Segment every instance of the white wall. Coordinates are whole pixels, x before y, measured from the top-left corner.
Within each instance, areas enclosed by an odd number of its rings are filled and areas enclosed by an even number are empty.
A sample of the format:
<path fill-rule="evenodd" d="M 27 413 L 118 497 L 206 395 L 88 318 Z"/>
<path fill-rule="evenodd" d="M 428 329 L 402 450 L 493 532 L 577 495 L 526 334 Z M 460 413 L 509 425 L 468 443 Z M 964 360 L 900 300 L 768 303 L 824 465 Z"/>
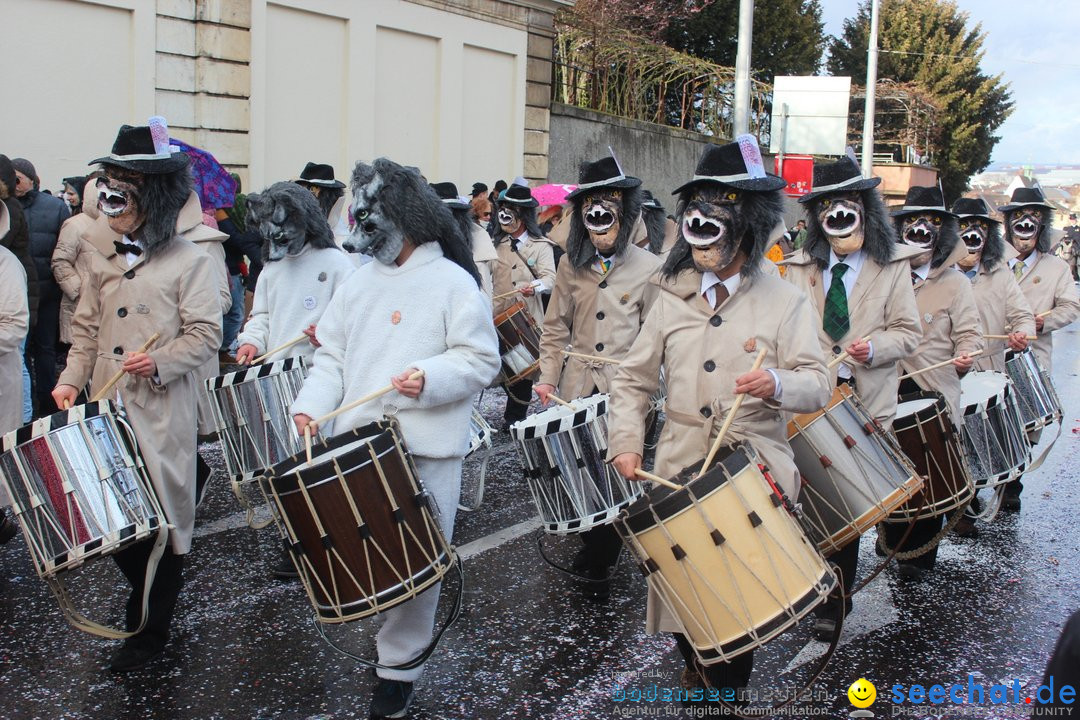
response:
<path fill-rule="evenodd" d="M 43 188 L 60 191 L 62 178 L 90 172 L 86 162 L 109 153 L 119 125 L 136 121 L 144 124 L 154 112 L 154 3 L 143 0 L 0 0 L 0 44 L 9 69 L 4 74 L 4 98 L 0 105 L 0 152 L 11 157 L 25 157 L 35 164 Z"/>
<path fill-rule="evenodd" d="M 451 180 L 465 193 L 477 179 L 489 183 L 523 173 L 525 84 L 527 32 L 398 0 L 252 0 L 251 189 L 296 176 L 307 161 L 332 163 L 339 178 L 346 182 L 355 162 L 385 156 L 406 165 L 417 165 L 431 182 Z"/>

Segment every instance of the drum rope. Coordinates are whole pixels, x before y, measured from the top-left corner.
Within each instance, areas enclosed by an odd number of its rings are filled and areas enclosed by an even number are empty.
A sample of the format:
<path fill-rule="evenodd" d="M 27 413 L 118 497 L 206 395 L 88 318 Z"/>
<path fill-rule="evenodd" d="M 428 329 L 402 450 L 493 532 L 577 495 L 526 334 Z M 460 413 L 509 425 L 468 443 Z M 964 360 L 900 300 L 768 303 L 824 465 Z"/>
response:
<path fill-rule="evenodd" d="M 894 548 L 883 560 L 861 583 L 856 586 L 845 596 L 845 600 L 850 598 L 863 589 L 879 575 L 892 561 L 896 555 L 896 548 Z M 907 541 L 917 522 L 921 517 L 923 512 L 926 507 L 926 493 L 922 493 L 922 502 L 921 502 L 914 516 L 912 516 L 906 528 L 897 545 L 897 548 L 902 547 Z M 861 537 L 861 535 L 853 541 L 858 542 Z"/>
<path fill-rule="evenodd" d="M 427 648 L 411 661 L 398 665 L 385 665 L 356 655 L 337 644 L 326 633 L 325 624 L 319 621 L 318 614 L 313 614 L 312 621 L 317 633 L 329 646 L 343 655 L 370 668 L 389 670 L 409 670 L 419 667 L 424 664 L 437 648 L 446 630 L 458 620 L 462 611 L 465 582 L 463 568 L 463 562 L 460 556 L 452 549 L 455 561 L 454 566 L 459 579 L 459 587 L 448 617 L 433 637 Z"/>
<path fill-rule="evenodd" d="M 543 542 L 546 533 L 542 529 L 537 532 L 537 545 L 538 551 L 542 559 L 550 566 L 560 572 L 578 581 L 597 584 L 609 582 L 617 575 L 621 567 L 625 547 L 621 547 L 617 556 L 615 563 L 612 568 L 604 578 L 592 578 L 560 565 L 551 559 L 545 552 Z"/>
<path fill-rule="evenodd" d="M 936 547 L 955 526 L 964 514 L 966 507 L 961 505 L 950 517 L 939 532 L 919 548 L 900 552 L 896 549 L 902 545 L 903 541 L 895 548 L 888 549 L 884 533 L 879 524 L 877 538 L 877 548 L 887 555 L 895 557 L 898 562 L 904 562 L 923 555 Z"/>

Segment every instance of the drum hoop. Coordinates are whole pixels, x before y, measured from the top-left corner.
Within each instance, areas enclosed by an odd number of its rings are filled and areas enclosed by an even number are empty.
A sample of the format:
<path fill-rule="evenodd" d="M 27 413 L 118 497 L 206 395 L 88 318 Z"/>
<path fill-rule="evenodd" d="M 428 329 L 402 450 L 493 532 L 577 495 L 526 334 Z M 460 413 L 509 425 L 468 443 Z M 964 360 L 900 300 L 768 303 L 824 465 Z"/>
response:
<path fill-rule="evenodd" d="M 941 393 L 934 391 L 921 391 L 901 396 L 898 400 L 898 404 L 921 400 L 932 399 L 934 403 L 913 413 L 903 416 L 897 416 L 893 423 L 893 432 L 898 433 L 928 422 L 948 412 L 944 397 Z"/>
<path fill-rule="evenodd" d="M 608 394 L 599 394 L 590 397 L 574 399 L 571 404 L 576 406 L 575 410 L 557 405 L 530 416 L 527 420 L 532 424 L 514 423 L 509 429 L 514 440 L 540 439 L 553 435 L 569 431 L 596 421 L 601 416 L 606 415 L 609 398 Z M 545 423 L 540 420 L 547 414 L 552 418 Z"/>
<path fill-rule="evenodd" d="M 208 389 L 216 391 L 225 387 L 237 385 L 274 375 L 290 372 L 296 369 L 306 370 L 306 360 L 301 356 L 294 356 L 236 371 L 208 379 L 206 383 Z"/>
<path fill-rule="evenodd" d="M 756 468 L 757 454 L 743 443 L 722 447 L 712 468 L 701 477 L 690 479 L 681 490 L 675 491 L 663 486 L 653 487 L 624 511 L 623 523 L 633 534 L 638 535 L 657 526 L 657 519 L 661 522 L 667 521 L 693 506 L 695 501 L 700 502 L 727 483 L 735 474 L 752 465 Z M 700 466 L 696 464 L 684 468 L 672 481 L 694 476 Z"/>
<path fill-rule="evenodd" d="M 518 300 L 502 312 L 496 315 L 493 322 L 496 327 L 504 322 L 514 315 L 520 312 L 527 312 L 527 306 L 522 300 Z"/>
<path fill-rule="evenodd" d="M 333 480 L 336 476 L 332 461 L 336 460 L 346 473 L 374 463 L 368 447 L 380 458 L 396 449 L 395 432 L 393 427 L 381 421 L 376 422 L 336 435 L 325 442 L 313 445 L 313 451 L 334 450 L 359 442 L 356 448 L 321 461 L 318 454 L 313 455 L 313 463 L 307 467 L 306 452 L 301 451 L 281 461 L 265 471 L 260 477 L 271 484 L 278 495 L 285 495 L 299 490 L 301 481 L 306 489 L 328 480 Z M 364 460 L 354 463 L 356 453 L 362 453 Z"/>
<path fill-rule="evenodd" d="M 85 421 L 104 416 L 111 417 L 117 414 L 115 406 L 110 400 L 104 399 L 62 410 L 45 417 L 33 421 L 5 434 L 2 440 L 2 452 L 6 453 L 11 451 L 31 440 L 44 436 L 52 432 L 81 421 Z"/>

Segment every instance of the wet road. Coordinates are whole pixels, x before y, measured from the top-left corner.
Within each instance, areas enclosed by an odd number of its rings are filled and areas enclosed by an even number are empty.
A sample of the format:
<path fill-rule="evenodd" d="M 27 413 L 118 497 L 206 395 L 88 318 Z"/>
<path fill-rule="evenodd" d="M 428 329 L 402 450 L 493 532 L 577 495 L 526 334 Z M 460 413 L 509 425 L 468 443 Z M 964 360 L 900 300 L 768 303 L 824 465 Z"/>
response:
<path fill-rule="evenodd" d="M 280 548 L 275 529 L 249 530 L 233 497 L 220 477 L 201 509 L 172 641 L 164 656 L 143 670 L 119 677 L 105 670 L 114 643 L 73 630 L 63 620 L 45 585 L 35 575 L 21 536 L 0 549 L 0 711 L 7 718 L 240 718 L 337 719 L 366 717 L 373 678 L 362 666 L 330 649 L 313 631 L 310 605 L 298 584 L 277 581 L 268 574 Z M 1034 692 L 1065 618 L 1080 605 L 1080 533 L 1076 532 L 1080 494 L 1076 428 L 1080 427 L 1080 331 L 1058 332 L 1054 377 L 1065 406 L 1064 433 L 1042 468 L 1025 479 L 1023 512 L 998 516 L 974 541 L 951 538 L 942 543 L 937 571 L 924 583 L 905 582 L 889 567 L 857 597 L 836 656 L 813 687 L 813 699 L 798 702 L 788 716 L 843 717 L 851 710 L 845 690 L 862 676 L 877 685 L 876 717 L 897 716 L 888 690 L 892 685 L 968 683 L 1020 683 L 1022 696 Z M 454 541 L 466 559 L 465 609 L 418 682 L 413 718 L 553 718 L 692 717 L 673 702 L 620 700 L 614 689 L 627 693 L 678 686 L 681 663 L 668 637 L 644 635 L 645 582 L 626 562 L 618 573 L 610 600 L 601 604 L 583 599 L 572 582 L 544 564 L 537 555 L 535 510 L 510 441 L 502 432 L 496 436 L 487 474 L 484 502 L 476 512 L 459 512 Z M 781 697 L 805 680 L 825 645 L 811 641 L 806 623 L 758 651 L 752 687 L 761 696 Z M 119 622 L 125 592 L 110 562 L 98 562 L 75 579 L 78 601 L 98 618 Z M 1022 703 L 989 707 L 906 706 L 907 717 L 1026 718 Z M 372 655 L 373 621 L 362 621 L 328 629 L 334 639 L 361 655 Z M 481 408 L 492 424 L 501 417 L 502 393 L 487 392 Z M 551 552 L 567 560 L 578 544 L 573 539 L 547 539 Z M 877 565 L 869 541 L 863 539 L 861 572 Z M 466 483 L 477 480 L 479 462 L 466 460 Z M 221 463 L 216 445 L 205 444 L 201 450 Z"/>

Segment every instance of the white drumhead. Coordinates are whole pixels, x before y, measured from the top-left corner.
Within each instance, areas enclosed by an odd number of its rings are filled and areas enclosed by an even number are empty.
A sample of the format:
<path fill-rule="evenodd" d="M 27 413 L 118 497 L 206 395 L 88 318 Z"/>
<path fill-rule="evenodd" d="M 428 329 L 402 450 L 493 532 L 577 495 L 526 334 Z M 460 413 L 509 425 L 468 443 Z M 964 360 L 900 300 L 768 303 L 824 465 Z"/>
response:
<path fill-rule="evenodd" d="M 936 404 L 934 398 L 920 398 L 920 399 L 899 403 L 897 407 L 896 415 L 897 419 L 909 416 L 917 413 Z"/>
<path fill-rule="evenodd" d="M 541 412 L 530 416 L 512 425 L 509 430 L 515 440 L 547 436 L 595 421 L 598 416 L 606 414 L 609 394 L 597 394 L 586 398 L 566 399 L 573 407 L 556 404 Z"/>
<path fill-rule="evenodd" d="M 1004 397 L 1008 382 L 1007 376 L 1002 373 L 990 371 L 975 371 L 967 374 L 961 381 L 961 405 L 966 408 L 977 405 L 986 405 L 988 400 L 994 397 Z"/>

